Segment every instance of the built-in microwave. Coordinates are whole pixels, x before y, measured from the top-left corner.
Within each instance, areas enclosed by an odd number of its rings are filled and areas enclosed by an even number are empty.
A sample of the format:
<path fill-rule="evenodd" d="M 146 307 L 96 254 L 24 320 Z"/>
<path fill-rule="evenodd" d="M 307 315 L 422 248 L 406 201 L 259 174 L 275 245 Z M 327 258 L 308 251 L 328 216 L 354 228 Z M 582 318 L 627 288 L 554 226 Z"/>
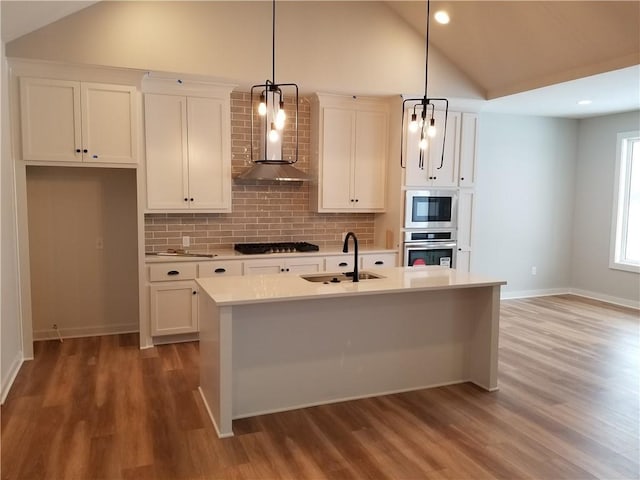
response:
<path fill-rule="evenodd" d="M 442 190 L 431 189 L 427 190 L 406 190 L 405 215 L 404 227 L 408 229 L 421 228 L 419 229 L 445 228 L 456 229 L 457 193 L 455 190 Z"/>

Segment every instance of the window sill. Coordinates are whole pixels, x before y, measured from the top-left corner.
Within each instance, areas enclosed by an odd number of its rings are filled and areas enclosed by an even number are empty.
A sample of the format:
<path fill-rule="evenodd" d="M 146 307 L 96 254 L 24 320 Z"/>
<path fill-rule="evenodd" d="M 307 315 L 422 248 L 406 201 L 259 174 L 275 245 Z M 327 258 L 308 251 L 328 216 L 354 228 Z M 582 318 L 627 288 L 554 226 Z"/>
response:
<path fill-rule="evenodd" d="M 640 273 L 640 265 L 627 263 L 614 262 L 610 262 L 609 267 L 610 269 L 619 270 L 636 273 Z"/>

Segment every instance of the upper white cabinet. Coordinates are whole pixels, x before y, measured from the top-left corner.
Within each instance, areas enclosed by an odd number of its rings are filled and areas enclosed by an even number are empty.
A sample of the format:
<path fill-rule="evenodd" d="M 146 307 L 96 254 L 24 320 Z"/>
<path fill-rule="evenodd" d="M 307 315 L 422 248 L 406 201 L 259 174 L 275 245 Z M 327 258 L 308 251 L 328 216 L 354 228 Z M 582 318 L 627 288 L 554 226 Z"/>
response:
<path fill-rule="evenodd" d="M 389 114 L 387 101 L 377 99 L 318 94 L 312 103 L 312 120 L 314 124 L 312 130 L 313 167 L 317 176 L 317 185 L 312 188 L 312 204 L 318 212 L 384 212 L 385 204 L 386 169 L 388 149 L 388 132 Z"/>
<path fill-rule="evenodd" d="M 459 169 L 459 187 L 473 187 L 475 183 L 476 173 L 476 163 L 478 143 L 478 115 L 474 113 L 462 113 L 461 124 Z"/>
<path fill-rule="evenodd" d="M 201 95 L 179 95 L 160 93 L 145 93 L 145 122 L 147 197 L 147 210 L 152 211 L 170 211 L 231 212 L 230 96 L 231 89 L 210 87 Z"/>
<path fill-rule="evenodd" d="M 409 132 L 408 127 L 411 112 L 405 112 L 405 143 L 403 151 L 403 160 L 406 166 L 405 173 L 405 185 L 413 187 L 458 187 L 458 170 L 460 154 L 461 113 L 449 111 L 446 117 L 446 136 L 443 148 L 443 138 L 445 134 L 445 112 L 436 110 L 434 115 L 436 123 L 437 132 L 435 137 L 428 139 L 428 146 L 424 153 L 422 165 L 420 163 L 420 150 L 419 146 L 420 132 Z"/>
<path fill-rule="evenodd" d="M 124 164 L 137 162 L 137 129 L 136 88 L 131 86 L 25 77 L 20 77 L 20 88 L 22 151 L 22 160 L 39 161 L 110 163 Z"/>

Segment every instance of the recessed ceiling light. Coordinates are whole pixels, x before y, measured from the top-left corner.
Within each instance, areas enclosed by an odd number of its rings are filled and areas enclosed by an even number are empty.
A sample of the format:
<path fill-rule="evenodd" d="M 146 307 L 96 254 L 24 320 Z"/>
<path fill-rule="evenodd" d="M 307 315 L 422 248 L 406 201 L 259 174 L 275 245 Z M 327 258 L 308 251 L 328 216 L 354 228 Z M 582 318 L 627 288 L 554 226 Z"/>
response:
<path fill-rule="evenodd" d="M 443 24 L 447 24 L 450 22 L 450 18 L 447 12 L 442 10 L 439 11 L 434 14 L 434 18 L 438 23 Z"/>
<path fill-rule="evenodd" d="M 581 100 L 576 103 L 579 105 L 588 105 L 592 103 L 592 101 L 590 100 L 584 99 L 586 100 Z"/>

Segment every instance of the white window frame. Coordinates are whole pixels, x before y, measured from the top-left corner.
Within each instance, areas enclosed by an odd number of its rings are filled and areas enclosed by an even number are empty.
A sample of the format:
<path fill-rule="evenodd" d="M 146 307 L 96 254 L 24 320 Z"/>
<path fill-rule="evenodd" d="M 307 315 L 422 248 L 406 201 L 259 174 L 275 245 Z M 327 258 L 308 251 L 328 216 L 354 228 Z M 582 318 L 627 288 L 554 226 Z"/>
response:
<path fill-rule="evenodd" d="M 640 141 L 640 131 L 621 132 L 617 136 L 617 142 L 615 176 L 611 235 L 609 268 L 614 269 L 640 273 L 640 264 L 631 262 L 624 258 L 626 247 L 626 235 L 628 219 L 629 197 L 631 170 L 630 166 L 631 150 L 628 144 L 635 140 Z"/>

